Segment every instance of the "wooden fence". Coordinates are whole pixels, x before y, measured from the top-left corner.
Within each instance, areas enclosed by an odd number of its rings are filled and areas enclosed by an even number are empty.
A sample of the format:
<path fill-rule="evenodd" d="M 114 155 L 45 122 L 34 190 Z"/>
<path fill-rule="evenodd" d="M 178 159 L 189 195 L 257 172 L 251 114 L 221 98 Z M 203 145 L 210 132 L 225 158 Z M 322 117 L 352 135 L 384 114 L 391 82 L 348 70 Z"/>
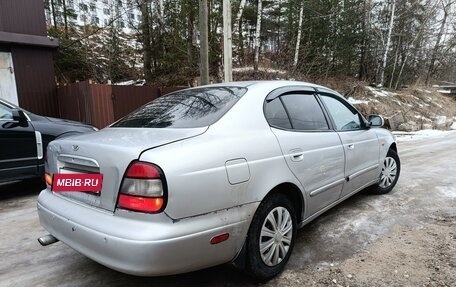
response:
<path fill-rule="evenodd" d="M 102 128 L 119 119 L 137 108 L 150 101 L 165 94 L 184 88 L 185 87 L 163 87 L 141 86 L 123 86 L 99 84 L 91 84 L 87 81 L 60 86 L 57 90 L 57 94 L 60 117 L 63 118 L 91 124 L 99 128 Z"/>

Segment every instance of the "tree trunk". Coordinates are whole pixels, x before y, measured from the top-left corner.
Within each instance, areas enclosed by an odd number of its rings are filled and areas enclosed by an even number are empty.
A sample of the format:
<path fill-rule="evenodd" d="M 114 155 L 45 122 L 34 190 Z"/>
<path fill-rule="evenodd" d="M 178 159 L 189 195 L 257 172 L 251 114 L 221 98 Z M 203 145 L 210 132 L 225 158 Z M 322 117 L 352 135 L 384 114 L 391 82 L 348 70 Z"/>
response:
<path fill-rule="evenodd" d="M 298 32 L 296 41 L 296 45 L 294 59 L 293 66 L 295 70 L 296 68 L 298 63 L 300 44 L 301 36 L 302 32 L 302 28 L 303 14 L 304 3 L 301 3 L 300 11 L 299 13 Z"/>
<path fill-rule="evenodd" d="M 362 38 L 360 62 L 359 70 L 358 74 L 358 78 L 363 81 L 367 80 L 368 76 L 368 62 L 369 40 L 369 36 L 370 14 L 371 9 L 370 0 L 365 0 L 363 10 L 363 19 L 361 24 L 362 26 Z"/>
<path fill-rule="evenodd" d="M 383 87 L 384 83 L 384 73 L 386 68 L 388 51 L 390 46 L 391 41 L 391 37 L 392 31 L 394 24 L 395 8 L 396 0 L 392 0 L 392 5 L 390 21 L 388 29 L 387 41 L 385 47 L 385 51 L 384 51 L 382 64 L 380 70 L 380 80 L 378 84 L 378 87 Z"/>
<path fill-rule="evenodd" d="M 68 38 L 68 14 L 67 9 L 66 0 L 63 0 L 62 2 L 63 6 L 63 10 L 64 24 L 64 34 L 65 38 Z"/>
<path fill-rule="evenodd" d="M 200 69 L 201 85 L 205 85 L 209 83 L 209 57 L 208 52 L 209 54 L 208 43 L 208 9 L 207 0 L 199 0 L 199 18 L 200 40 Z"/>
<path fill-rule="evenodd" d="M 142 38 L 143 47 L 144 67 L 144 74 L 146 83 L 150 83 L 153 77 L 152 72 L 152 52 L 151 41 L 150 24 L 149 5 L 149 1 L 145 1 L 141 4 L 142 24 L 141 22 Z"/>
<path fill-rule="evenodd" d="M 390 79 L 389 88 L 392 88 L 393 81 L 396 68 L 397 64 L 398 57 L 400 45 L 401 45 L 401 37 L 399 36 L 398 42 L 397 44 L 395 56 L 394 61 L 393 68 Z"/>
<path fill-rule="evenodd" d="M 55 9 L 55 5 L 54 0 L 50 0 L 51 7 L 52 11 L 52 17 L 53 23 L 55 30 L 57 27 L 56 16 Z"/>
<path fill-rule="evenodd" d="M 446 23 L 448 15 L 448 11 L 451 4 L 451 2 L 445 5 L 444 5 L 442 0 L 442 2 L 444 15 L 441 23 L 440 28 L 434 48 L 433 47 L 430 63 L 429 68 L 426 75 L 425 84 L 428 85 L 431 78 L 434 72 L 435 60 L 436 62 L 437 55 L 442 37 L 444 33 Z"/>
<path fill-rule="evenodd" d="M 244 8 L 246 3 L 246 0 L 241 0 L 239 7 L 238 13 L 236 14 L 236 18 L 234 22 L 233 33 L 234 34 L 236 34 L 238 31 L 241 32 L 240 30 L 241 24 L 240 22 L 242 17 Z"/>
<path fill-rule="evenodd" d="M 239 10 L 236 16 L 236 18 L 234 24 L 234 28 L 232 33 L 234 36 L 237 32 L 238 36 L 237 45 L 235 46 L 237 51 L 238 64 L 242 66 L 245 62 L 244 44 L 243 29 L 242 18 L 243 20 L 243 13 L 246 2 L 246 0 L 241 0 Z"/>
<path fill-rule="evenodd" d="M 194 24 L 195 18 L 194 11 L 190 6 L 189 8 L 189 12 L 187 20 L 187 56 L 189 68 L 193 66 L 193 42 L 194 28 Z"/>
<path fill-rule="evenodd" d="M 257 72 L 258 70 L 259 60 L 260 40 L 261 23 L 262 11 L 262 0 L 258 0 L 258 5 L 257 20 L 255 38 L 255 45 L 254 64 L 254 71 Z"/>

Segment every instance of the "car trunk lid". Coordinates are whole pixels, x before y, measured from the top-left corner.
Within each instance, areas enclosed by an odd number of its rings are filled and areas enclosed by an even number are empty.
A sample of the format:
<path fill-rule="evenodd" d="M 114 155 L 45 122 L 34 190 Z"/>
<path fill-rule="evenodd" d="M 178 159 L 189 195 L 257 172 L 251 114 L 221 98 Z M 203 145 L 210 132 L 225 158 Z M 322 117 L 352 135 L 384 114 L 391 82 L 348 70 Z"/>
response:
<path fill-rule="evenodd" d="M 166 129 L 134 128 L 107 128 L 95 133 L 85 134 L 57 140 L 50 143 L 48 147 L 47 160 L 48 170 L 52 175 L 56 173 L 101 173 L 103 177 L 102 189 L 100 193 L 86 192 L 58 192 L 61 196 L 112 212 L 116 207 L 119 189 L 126 169 L 133 160 L 138 159 L 143 151 L 199 135 L 205 132 L 207 128 Z"/>

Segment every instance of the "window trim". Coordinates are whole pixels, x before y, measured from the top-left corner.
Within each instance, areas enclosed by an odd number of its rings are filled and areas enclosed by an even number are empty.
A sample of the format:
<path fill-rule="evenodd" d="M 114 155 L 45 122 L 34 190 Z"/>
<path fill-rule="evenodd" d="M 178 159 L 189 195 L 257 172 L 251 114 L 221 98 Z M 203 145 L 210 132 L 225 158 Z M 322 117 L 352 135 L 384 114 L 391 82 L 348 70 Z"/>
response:
<path fill-rule="evenodd" d="M 316 95 L 328 116 L 332 125 L 334 131 L 339 132 L 345 132 L 365 130 L 371 128 L 367 124 L 367 122 L 363 115 L 352 105 L 341 96 L 339 96 L 333 93 L 328 92 L 325 88 L 325 90 L 322 89 L 318 91 L 317 95 Z M 352 112 L 356 113 L 357 114 L 360 121 L 361 127 L 356 129 L 352 129 L 342 130 L 337 129 L 337 126 L 332 115 L 327 106 L 322 98 L 322 96 L 327 96 L 327 97 L 335 99 L 346 107 Z"/>
<path fill-rule="evenodd" d="M 319 89 L 308 86 L 289 86 L 276 89 L 270 92 L 266 97 L 264 101 L 263 108 L 263 115 L 267 123 L 270 127 L 286 131 L 297 132 L 306 132 L 310 133 L 317 132 L 335 132 L 334 126 L 335 127 L 325 108 L 322 104 L 317 92 Z M 310 95 L 314 97 L 321 110 L 326 121 L 329 129 L 321 130 L 302 130 L 294 128 L 291 119 L 289 112 L 287 108 L 282 99 L 282 97 L 291 94 Z M 267 118 L 265 113 L 267 104 L 272 101 L 278 97 L 286 113 L 288 120 L 290 124 L 291 128 L 287 128 L 278 126 L 271 124 Z"/>

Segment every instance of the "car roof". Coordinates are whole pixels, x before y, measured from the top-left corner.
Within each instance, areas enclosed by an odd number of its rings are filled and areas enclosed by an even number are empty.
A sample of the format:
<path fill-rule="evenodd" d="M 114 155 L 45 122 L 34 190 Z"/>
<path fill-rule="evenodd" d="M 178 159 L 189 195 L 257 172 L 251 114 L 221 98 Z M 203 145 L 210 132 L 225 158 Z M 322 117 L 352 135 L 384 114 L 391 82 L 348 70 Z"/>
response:
<path fill-rule="evenodd" d="M 266 87 L 266 86 L 272 89 L 289 86 L 299 86 L 308 87 L 330 91 L 339 95 L 339 93 L 333 90 L 323 86 L 307 82 L 296 81 L 286 80 L 257 80 L 253 81 L 239 81 L 223 83 L 219 83 L 201 86 L 195 88 L 208 87 L 224 87 L 228 86 L 239 87 L 246 87 L 244 88 L 259 86 Z"/>
<path fill-rule="evenodd" d="M 0 102 L 7 106 L 11 108 L 18 108 L 17 106 L 11 103 L 4 99 L 0 98 Z"/>

